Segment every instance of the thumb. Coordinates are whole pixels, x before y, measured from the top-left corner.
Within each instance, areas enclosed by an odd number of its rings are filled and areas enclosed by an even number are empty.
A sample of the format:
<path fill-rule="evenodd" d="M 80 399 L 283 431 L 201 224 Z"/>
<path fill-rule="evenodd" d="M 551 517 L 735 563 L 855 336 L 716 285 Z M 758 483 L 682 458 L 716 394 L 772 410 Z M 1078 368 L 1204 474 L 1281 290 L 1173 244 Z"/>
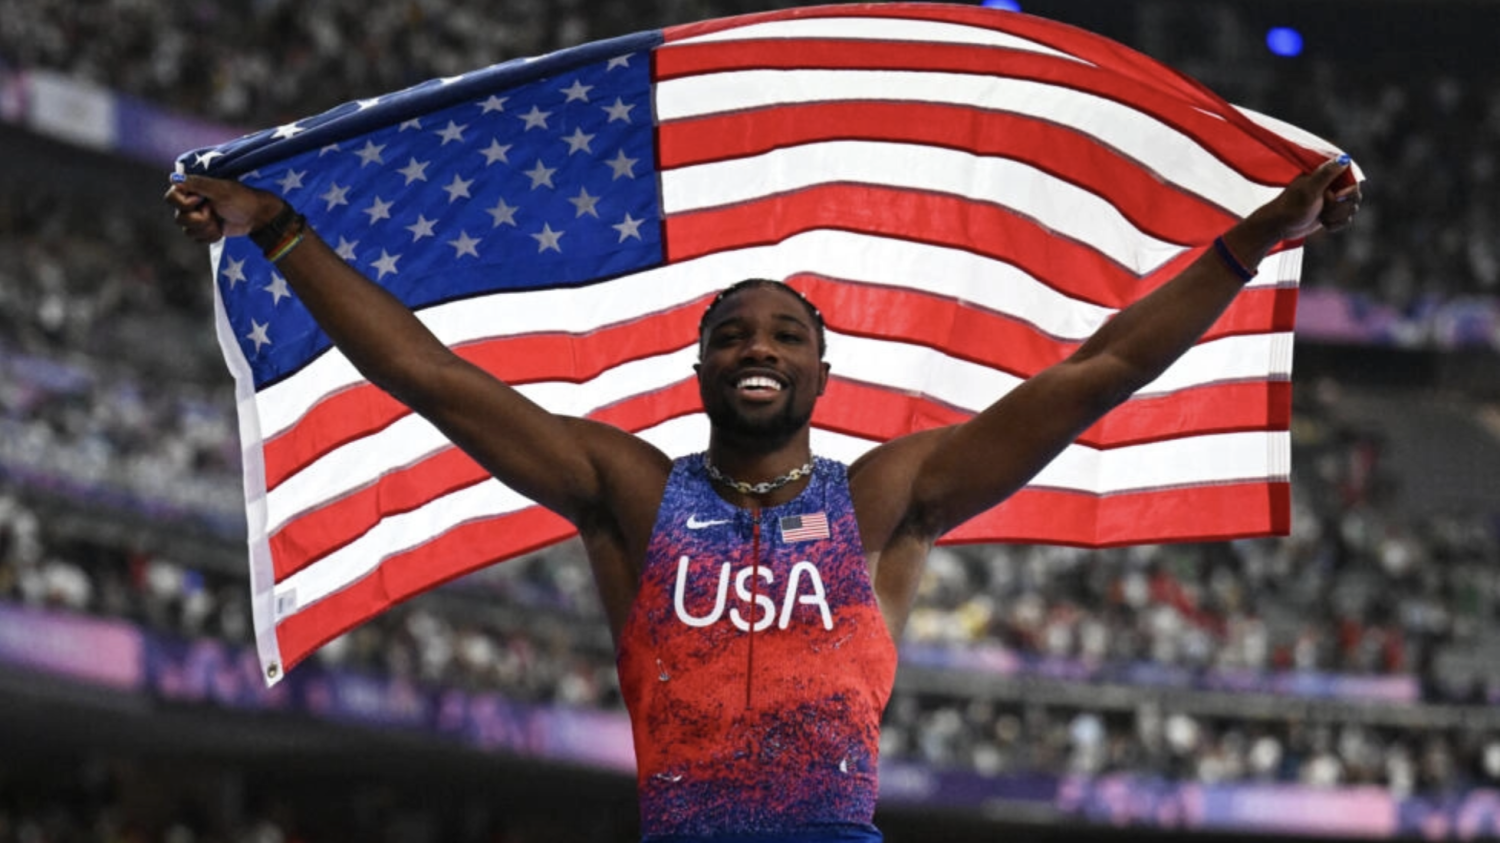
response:
<path fill-rule="evenodd" d="M 170 180 L 184 191 L 196 194 L 212 201 L 225 198 L 237 183 L 195 174 L 172 173 Z"/>
<path fill-rule="evenodd" d="M 1326 161 L 1306 176 L 1308 180 L 1308 186 L 1320 193 L 1330 187 L 1349 167 L 1352 159 L 1346 154 L 1341 154 Z"/>

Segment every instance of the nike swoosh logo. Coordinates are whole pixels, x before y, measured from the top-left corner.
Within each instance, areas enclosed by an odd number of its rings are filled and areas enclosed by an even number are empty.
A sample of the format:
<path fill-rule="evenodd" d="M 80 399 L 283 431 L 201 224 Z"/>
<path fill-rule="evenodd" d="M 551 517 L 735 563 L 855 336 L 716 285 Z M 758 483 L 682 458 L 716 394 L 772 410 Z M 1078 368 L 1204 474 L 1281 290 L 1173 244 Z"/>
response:
<path fill-rule="evenodd" d="M 719 520 L 710 520 L 702 521 L 698 520 L 695 514 L 690 516 L 686 523 L 686 527 L 690 530 L 698 530 L 714 526 L 730 523 L 729 519 Z"/>

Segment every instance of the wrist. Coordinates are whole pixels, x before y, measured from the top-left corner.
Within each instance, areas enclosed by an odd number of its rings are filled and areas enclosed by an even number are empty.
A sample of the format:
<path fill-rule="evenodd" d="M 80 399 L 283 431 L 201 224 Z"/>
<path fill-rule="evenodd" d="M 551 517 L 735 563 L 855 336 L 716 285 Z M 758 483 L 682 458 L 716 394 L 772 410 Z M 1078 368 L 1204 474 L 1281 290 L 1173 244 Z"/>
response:
<path fill-rule="evenodd" d="M 1261 210 L 1254 213 L 1226 231 L 1219 239 L 1238 262 L 1253 275 L 1266 256 L 1282 239 L 1280 226 Z"/>
<path fill-rule="evenodd" d="M 253 219 L 247 236 L 264 252 L 269 252 L 282 242 L 297 221 L 299 216 L 296 210 L 288 203 L 273 196 L 274 202 L 264 202 Z"/>

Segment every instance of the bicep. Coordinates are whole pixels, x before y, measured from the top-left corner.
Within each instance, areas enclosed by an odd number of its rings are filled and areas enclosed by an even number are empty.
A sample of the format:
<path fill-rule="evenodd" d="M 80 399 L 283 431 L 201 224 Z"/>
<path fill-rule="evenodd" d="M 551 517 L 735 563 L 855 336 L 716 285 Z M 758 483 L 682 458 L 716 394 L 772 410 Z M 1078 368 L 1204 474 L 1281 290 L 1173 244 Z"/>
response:
<path fill-rule="evenodd" d="M 966 422 L 944 429 L 942 436 L 934 437 L 912 479 L 911 505 L 934 538 L 998 504 L 1025 485 L 1092 424 L 1126 396 L 1116 394 L 1112 387 L 1122 377 L 1108 358 L 1062 361 L 1034 376 Z"/>
<path fill-rule="evenodd" d="M 663 473 L 664 455 L 644 441 L 602 424 L 552 413 L 504 382 L 455 355 L 434 363 L 424 375 L 419 395 L 397 395 L 493 476 L 521 494 L 579 525 L 620 497 L 638 494 L 641 490 L 621 488 L 622 478 L 640 477 L 642 483 L 650 483 L 655 473 Z"/>

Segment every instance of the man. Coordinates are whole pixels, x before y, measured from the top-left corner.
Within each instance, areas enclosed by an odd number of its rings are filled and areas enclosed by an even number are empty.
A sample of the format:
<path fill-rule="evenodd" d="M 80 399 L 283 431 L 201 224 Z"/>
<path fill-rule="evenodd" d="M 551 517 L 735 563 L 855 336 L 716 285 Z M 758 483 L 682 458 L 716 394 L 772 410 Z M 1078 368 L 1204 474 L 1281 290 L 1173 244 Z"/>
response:
<path fill-rule="evenodd" d="M 570 520 L 581 534 L 618 650 L 620 675 L 635 733 L 643 831 L 650 840 L 879 840 L 873 825 L 879 720 L 893 684 L 897 640 L 913 604 L 924 559 L 938 537 L 1016 491 L 1103 414 L 1159 375 L 1209 328 L 1276 243 L 1347 225 L 1359 207 L 1359 188 L 1333 188 L 1349 161 L 1326 161 L 1230 230 L 1181 274 L 1111 320 L 1068 359 L 1038 374 L 964 424 L 917 433 L 881 444 L 847 467 L 811 454 L 809 420 L 828 378 L 821 314 L 797 293 L 774 281 L 750 281 L 730 288 L 710 305 L 700 327 L 697 380 L 712 429 L 706 453 L 674 461 L 641 439 L 600 423 L 554 415 L 449 351 L 404 306 L 341 259 L 278 197 L 228 181 L 178 176 L 166 197 L 186 233 L 202 243 L 250 233 L 332 340 L 363 375 L 424 416 L 502 482 Z"/>

